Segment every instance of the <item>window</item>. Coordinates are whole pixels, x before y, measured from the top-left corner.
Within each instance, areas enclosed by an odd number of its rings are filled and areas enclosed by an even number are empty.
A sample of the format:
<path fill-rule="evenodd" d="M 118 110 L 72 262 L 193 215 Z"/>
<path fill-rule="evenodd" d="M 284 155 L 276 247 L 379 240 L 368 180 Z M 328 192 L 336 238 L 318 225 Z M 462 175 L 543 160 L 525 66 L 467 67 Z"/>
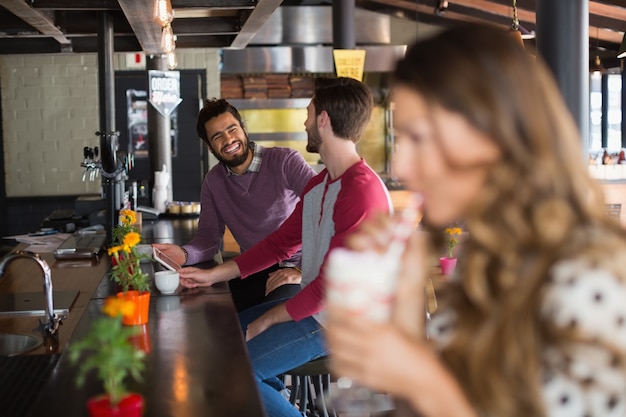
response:
<path fill-rule="evenodd" d="M 623 148 L 622 141 L 622 131 L 621 127 L 622 121 L 622 75 L 619 73 L 610 73 L 601 75 L 600 73 L 593 73 L 590 77 L 590 98 L 589 149 L 591 153 L 596 153 L 605 148 L 610 152 L 617 152 Z"/>

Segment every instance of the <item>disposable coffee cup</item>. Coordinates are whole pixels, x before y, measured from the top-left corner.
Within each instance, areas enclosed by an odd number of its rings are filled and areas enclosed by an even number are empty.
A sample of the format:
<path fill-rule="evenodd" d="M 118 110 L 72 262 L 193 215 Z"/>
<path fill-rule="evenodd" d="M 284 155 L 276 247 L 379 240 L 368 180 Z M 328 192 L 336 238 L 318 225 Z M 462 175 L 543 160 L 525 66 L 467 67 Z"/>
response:
<path fill-rule="evenodd" d="M 162 271 L 158 271 L 154 273 L 155 281 L 155 285 L 158 290 L 163 294 L 174 294 L 179 285 L 179 273 L 176 271 L 164 270 Z"/>
<path fill-rule="evenodd" d="M 371 251 L 363 252 L 350 251 L 344 248 L 337 248 L 330 253 L 327 261 L 326 276 L 328 284 L 327 293 L 328 303 L 341 306 L 364 316 L 371 320 L 383 322 L 390 320 L 393 299 L 395 294 L 398 268 L 398 259 Z"/>

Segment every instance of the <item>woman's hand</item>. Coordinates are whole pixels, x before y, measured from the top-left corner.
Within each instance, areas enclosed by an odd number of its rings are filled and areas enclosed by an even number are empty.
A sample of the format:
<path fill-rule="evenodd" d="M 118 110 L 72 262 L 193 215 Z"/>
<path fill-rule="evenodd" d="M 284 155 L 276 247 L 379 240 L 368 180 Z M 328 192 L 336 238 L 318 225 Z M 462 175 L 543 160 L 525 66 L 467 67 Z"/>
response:
<path fill-rule="evenodd" d="M 332 353 L 332 369 L 339 375 L 350 377 L 375 390 L 389 393 L 396 396 L 406 397 L 408 391 L 416 389 L 416 383 L 420 381 L 415 374 L 422 374 L 420 351 L 428 349 L 408 338 L 390 324 L 379 323 L 366 319 L 361 315 L 338 306 L 329 306 L 326 327 L 326 333 L 329 349 Z"/>
<path fill-rule="evenodd" d="M 216 283 L 230 280 L 230 279 L 238 277 L 240 273 L 238 266 L 234 261 L 229 261 L 210 269 L 202 269 L 194 267 L 187 267 L 179 269 L 180 283 L 184 288 L 193 288 L 210 286 Z"/>
<path fill-rule="evenodd" d="M 288 284 L 300 284 L 302 280 L 302 274 L 298 269 L 294 268 L 282 268 L 269 274 L 267 280 L 265 293 L 266 297 L 270 292 L 283 285 Z"/>
<path fill-rule="evenodd" d="M 338 375 L 349 377 L 376 391 L 383 392 L 408 401 L 414 409 L 424 416 L 475 416 L 458 383 L 440 361 L 431 347 L 424 341 L 417 341 L 390 323 L 376 323 L 339 306 L 329 306 L 326 327 L 326 335 L 329 349 L 332 353 L 331 357 L 332 371 Z"/>
<path fill-rule="evenodd" d="M 152 246 L 156 248 L 161 250 L 167 256 L 180 265 L 184 265 L 185 261 L 186 261 L 184 253 L 181 247 L 177 245 L 171 244 L 152 244 Z"/>

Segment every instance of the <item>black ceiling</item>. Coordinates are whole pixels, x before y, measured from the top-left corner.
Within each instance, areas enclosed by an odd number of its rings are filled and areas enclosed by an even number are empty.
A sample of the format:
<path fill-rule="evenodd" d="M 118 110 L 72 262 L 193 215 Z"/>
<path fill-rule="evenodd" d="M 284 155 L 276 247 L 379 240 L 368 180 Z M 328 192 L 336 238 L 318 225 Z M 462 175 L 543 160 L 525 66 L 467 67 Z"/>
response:
<path fill-rule="evenodd" d="M 153 0 L 0 0 L 0 54 L 80 52 L 96 52 L 100 13 L 108 13 L 113 23 L 115 52 L 140 51 L 157 54 L 160 50 L 160 27 L 152 18 Z M 249 41 L 279 5 L 330 5 L 330 1 L 306 0 L 171 0 L 176 15 L 171 27 L 177 36 L 176 48 L 221 47 L 244 48 Z M 445 26 L 461 21 L 487 22 L 505 27 L 510 26 L 512 13 L 511 0 L 449 0 L 444 12 L 436 12 L 437 5 L 444 2 L 437 0 L 356 0 L 357 7 L 420 22 Z M 626 0 L 599 0 L 589 2 L 589 24 L 590 48 L 604 58 L 613 57 L 626 30 Z M 518 14 L 524 31 L 532 32 L 535 28 L 535 0 L 517 0 Z"/>

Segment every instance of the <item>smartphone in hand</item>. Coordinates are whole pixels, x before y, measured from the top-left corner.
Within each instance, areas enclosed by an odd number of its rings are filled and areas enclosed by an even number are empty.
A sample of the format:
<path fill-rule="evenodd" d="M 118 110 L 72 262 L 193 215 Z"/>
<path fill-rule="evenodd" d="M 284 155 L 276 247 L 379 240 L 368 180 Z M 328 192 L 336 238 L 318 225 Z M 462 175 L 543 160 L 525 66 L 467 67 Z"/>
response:
<path fill-rule="evenodd" d="M 168 256 L 161 250 L 153 246 L 153 255 L 154 259 L 166 268 L 173 271 L 177 271 L 183 267 L 177 263 L 171 258 Z"/>

